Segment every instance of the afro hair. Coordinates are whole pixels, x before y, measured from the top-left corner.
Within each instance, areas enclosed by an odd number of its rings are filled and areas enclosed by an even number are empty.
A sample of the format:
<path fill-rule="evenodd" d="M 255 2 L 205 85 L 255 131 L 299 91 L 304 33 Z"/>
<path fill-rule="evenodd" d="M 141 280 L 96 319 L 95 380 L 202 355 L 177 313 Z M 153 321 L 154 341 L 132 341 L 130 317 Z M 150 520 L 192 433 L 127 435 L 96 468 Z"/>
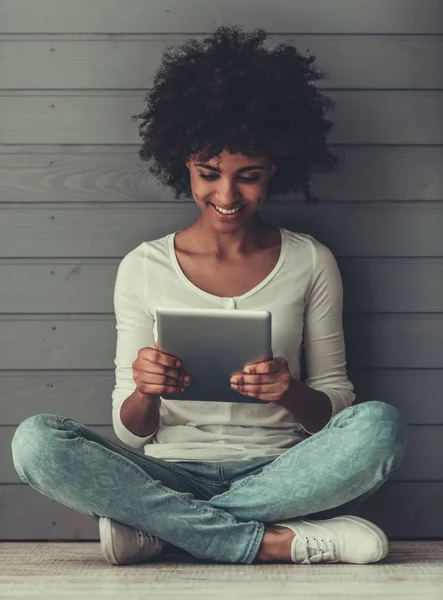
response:
<path fill-rule="evenodd" d="M 219 156 L 225 150 L 232 154 L 240 153 L 251 158 L 266 156 L 278 169 L 269 182 L 268 195 L 302 192 L 306 202 L 316 203 L 317 199 L 310 194 L 310 182 L 313 171 L 323 172 L 334 169 L 339 161 L 328 149 L 326 140 L 333 123 L 325 118 L 325 112 L 335 106 L 335 102 L 318 91 L 311 81 L 329 77 L 314 66 L 315 56 L 301 56 L 293 46 L 282 44 L 268 50 L 262 47 L 267 34 L 262 28 L 247 34 L 236 26 L 219 26 L 213 34 L 202 41 L 191 39 L 180 46 L 168 46 L 163 55 L 161 64 L 155 75 L 152 86 L 145 96 L 146 110 L 134 117 L 142 121 L 138 127 L 143 142 L 138 154 L 141 160 L 152 162 L 149 171 L 165 185 L 174 190 L 176 200 L 182 194 L 192 199 L 189 171 L 185 163 L 190 158 L 203 162 Z"/>

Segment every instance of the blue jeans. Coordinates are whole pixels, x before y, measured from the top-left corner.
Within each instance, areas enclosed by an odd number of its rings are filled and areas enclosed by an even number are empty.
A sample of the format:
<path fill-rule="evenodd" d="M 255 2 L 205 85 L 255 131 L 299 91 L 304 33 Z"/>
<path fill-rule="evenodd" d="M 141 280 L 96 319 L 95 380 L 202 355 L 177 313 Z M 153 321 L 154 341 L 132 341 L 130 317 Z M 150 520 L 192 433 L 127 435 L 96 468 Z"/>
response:
<path fill-rule="evenodd" d="M 25 419 L 16 429 L 12 442 L 13 463 L 19 477 L 37 491 L 78 512 L 98 520 L 102 516 L 148 532 L 198 558 L 229 563 L 253 564 L 262 541 L 266 524 L 304 516 L 325 519 L 352 512 L 379 488 L 398 468 L 404 455 L 407 425 L 401 413 L 392 405 L 376 400 L 348 407 L 334 416 L 323 429 L 280 455 L 218 464 L 207 462 L 173 462 L 151 457 L 123 448 L 74 420 L 50 414 L 38 414 Z"/>

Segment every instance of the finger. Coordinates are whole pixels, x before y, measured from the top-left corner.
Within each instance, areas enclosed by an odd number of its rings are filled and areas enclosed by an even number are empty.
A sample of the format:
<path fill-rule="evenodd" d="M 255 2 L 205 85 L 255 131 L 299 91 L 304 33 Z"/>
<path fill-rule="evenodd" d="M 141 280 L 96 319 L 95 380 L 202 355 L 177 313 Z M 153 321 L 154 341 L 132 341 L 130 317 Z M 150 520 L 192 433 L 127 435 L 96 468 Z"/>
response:
<path fill-rule="evenodd" d="M 276 382 L 275 374 L 263 374 L 255 375 L 240 373 L 241 374 L 231 376 L 230 383 L 234 382 L 238 384 L 244 385 L 246 384 L 250 385 L 271 384 Z"/>
<path fill-rule="evenodd" d="M 278 400 L 282 397 L 282 392 L 280 387 L 272 392 L 256 391 L 246 391 L 239 389 L 234 390 L 238 392 L 243 396 L 252 397 L 270 402 Z"/>
<path fill-rule="evenodd" d="M 160 351 L 158 348 L 158 340 L 155 344 L 155 349 L 148 347 L 140 351 L 139 356 L 141 359 L 156 363 L 161 364 L 168 367 L 177 367 L 181 365 L 176 365 L 177 361 L 181 362 L 179 358 L 164 352 Z"/>
<path fill-rule="evenodd" d="M 258 385 L 256 384 L 237 384 L 236 386 L 231 384 L 232 388 L 242 393 L 263 394 L 272 394 L 282 389 L 281 383 L 277 382 L 271 382 L 273 383 L 263 384 Z"/>
<path fill-rule="evenodd" d="M 282 396 L 281 390 L 277 390 L 272 393 L 256 392 L 249 392 L 237 389 L 236 390 L 240 394 L 247 397 L 251 397 L 269 402 L 274 402 L 280 400 Z"/>
<path fill-rule="evenodd" d="M 167 361 L 168 359 L 169 366 L 176 367 L 176 362 L 181 360 L 176 356 L 165 353 L 159 350 L 159 344 L 158 339 L 155 343 L 155 351 L 157 352 L 158 356 L 164 357 L 168 357 Z M 165 364 L 165 362 L 161 360 L 162 364 Z M 156 361 L 159 362 L 161 361 Z"/>
<path fill-rule="evenodd" d="M 275 373 L 281 370 L 284 364 L 281 358 L 277 357 L 269 361 L 266 361 L 245 366 L 243 371 L 247 373 Z"/>
<path fill-rule="evenodd" d="M 141 357 L 139 361 L 141 360 L 138 365 L 138 370 L 142 373 L 148 373 L 161 374 L 166 375 L 178 381 L 183 381 L 186 377 L 190 377 L 189 373 L 183 369 L 170 367 L 160 363 L 152 361 L 145 357 Z"/>
<path fill-rule="evenodd" d="M 167 354 L 162 352 L 158 350 L 159 348 L 159 344 L 158 339 L 155 343 L 155 350 L 158 351 L 159 355 L 163 355 L 166 356 L 171 357 L 169 361 L 171 364 L 168 366 L 172 367 L 176 367 L 177 362 L 178 358 L 172 355 Z M 177 377 L 183 377 L 188 374 L 183 370 L 181 369 L 176 369 L 177 373 Z M 169 370 L 165 372 L 169 372 L 174 378 L 174 373 Z"/>
<path fill-rule="evenodd" d="M 152 395 L 161 396 L 167 393 L 174 394 L 183 393 L 187 387 L 178 385 L 177 384 L 173 385 L 157 384 L 149 382 L 150 383 L 139 384 L 140 391 L 144 394 L 148 394 Z"/>
<path fill-rule="evenodd" d="M 155 385 L 176 386 L 180 387 L 183 385 L 187 386 L 188 384 L 181 379 L 178 379 L 162 373 L 156 372 L 144 372 L 142 376 L 142 383 L 146 385 Z"/>

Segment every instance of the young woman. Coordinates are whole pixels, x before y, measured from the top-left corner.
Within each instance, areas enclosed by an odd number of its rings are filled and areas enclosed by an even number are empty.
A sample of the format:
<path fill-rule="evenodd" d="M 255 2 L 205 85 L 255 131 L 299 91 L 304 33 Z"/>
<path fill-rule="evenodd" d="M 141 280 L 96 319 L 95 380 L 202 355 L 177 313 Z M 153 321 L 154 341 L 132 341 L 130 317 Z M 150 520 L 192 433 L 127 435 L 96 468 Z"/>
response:
<path fill-rule="evenodd" d="M 187 228 L 141 244 L 124 257 L 118 268 L 114 298 L 117 325 L 116 382 L 113 394 L 113 423 L 116 434 L 126 445 L 144 449 L 144 455 L 121 447 L 74 420 L 54 415 L 35 415 L 22 422 L 15 433 L 12 446 L 15 467 L 22 480 L 49 497 L 99 522 L 102 551 L 111 564 L 125 564 L 159 559 L 168 548 L 179 548 L 200 559 L 243 564 L 280 560 L 297 563 L 327 562 L 374 563 L 387 555 L 387 537 L 377 525 L 350 514 L 396 471 L 404 455 L 406 422 L 392 405 L 376 400 L 355 405 L 354 387 L 347 377 L 342 322 L 342 281 L 332 252 L 312 236 L 269 224 L 258 213 L 270 195 L 301 191 L 310 203 L 309 181 L 313 172 L 334 168 L 337 161 L 329 152 L 325 141 L 331 127 L 324 112 L 333 105 L 311 82 L 324 76 L 289 44 L 271 50 L 263 48 L 264 29 L 247 34 L 234 27 L 221 27 L 202 42 L 194 40 L 165 53 L 141 117 L 142 159 L 152 161 L 151 172 L 167 187 L 194 200 L 200 212 L 198 219 Z M 161 399 L 162 394 L 184 390 L 193 374 L 184 372 L 174 357 L 158 351 L 155 311 L 158 305 L 204 308 L 266 309 L 272 312 L 273 360 L 252 365 L 250 371 L 238 373 L 231 385 L 241 393 L 268 401 L 264 404 L 178 401 Z M 303 347 L 308 375 L 302 383 L 300 361 Z"/>

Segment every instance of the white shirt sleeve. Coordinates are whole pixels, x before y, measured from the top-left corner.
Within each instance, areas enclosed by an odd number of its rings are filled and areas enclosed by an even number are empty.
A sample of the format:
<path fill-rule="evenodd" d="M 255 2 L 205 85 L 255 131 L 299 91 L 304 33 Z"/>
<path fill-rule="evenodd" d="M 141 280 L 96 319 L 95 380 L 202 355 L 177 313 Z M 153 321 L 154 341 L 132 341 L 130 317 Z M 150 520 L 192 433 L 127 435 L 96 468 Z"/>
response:
<path fill-rule="evenodd" d="M 133 376 L 132 364 L 136 359 L 140 348 L 155 346 L 153 327 L 154 320 L 147 310 L 144 294 L 144 287 L 146 283 L 143 256 L 139 247 L 124 257 L 118 268 L 114 290 L 114 307 L 117 335 L 115 363 L 115 385 L 112 395 L 112 422 L 115 433 L 120 440 L 130 446 L 137 448 L 144 446 L 148 441 L 154 437 L 158 429 L 146 437 L 140 437 L 129 431 L 121 421 L 120 410 L 125 399 L 134 392 L 136 386 Z"/>
<path fill-rule="evenodd" d="M 330 249 L 314 238 L 310 236 L 313 246 L 313 274 L 311 286 L 306 299 L 304 317 L 304 349 L 307 377 L 305 383 L 308 387 L 324 392 L 331 399 L 332 409 L 331 418 L 339 412 L 352 404 L 355 398 L 354 387 L 347 375 L 342 313 L 343 307 L 343 288 L 341 276 L 335 257 Z M 313 434 L 304 428 L 307 433 Z"/>

